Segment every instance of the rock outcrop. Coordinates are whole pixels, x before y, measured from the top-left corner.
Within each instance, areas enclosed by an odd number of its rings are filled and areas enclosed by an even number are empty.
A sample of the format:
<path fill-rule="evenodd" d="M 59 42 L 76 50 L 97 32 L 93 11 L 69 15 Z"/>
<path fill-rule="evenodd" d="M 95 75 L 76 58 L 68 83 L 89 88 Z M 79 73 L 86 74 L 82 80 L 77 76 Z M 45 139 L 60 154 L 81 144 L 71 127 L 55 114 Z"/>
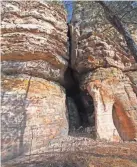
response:
<path fill-rule="evenodd" d="M 50 151 L 62 154 L 76 152 L 80 151 L 87 156 L 88 150 L 92 155 L 107 156 L 111 153 L 110 159 L 115 155 L 132 160 L 136 158 L 136 145 L 134 142 L 130 143 L 107 144 L 103 141 L 137 141 L 137 64 L 120 36 L 118 39 L 120 43 L 117 43 L 100 31 L 101 26 L 95 23 L 95 18 L 91 19 L 92 14 L 99 14 L 89 9 L 97 6 L 95 2 L 93 7 L 84 2 L 78 2 L 75 6 L 71 23 L 67 28 L 67 13 L 62 3 L 58 2 L 38 1 L 20 1 L 16 0 L 12 1 L 2 1 L 1 41 L 2 101 L 2 111 L 1 115 L 2 129 L 2 161 L 8 161 L 7 166 L 22 166 L 22 164 L 28 166 L 40 166 L 36 163 L 44 160 L 45 156 L 50 162 L 53 157 Z M 96 141 L 90 138 L 102 139 Z M 81 137 L 78 133 L 83 133 Z M 103 20 L 100 16 L 99 21 Z M 77 128 L 77 134 L 74 132 Z M 68 133 L 72 130 L 73 133 Z M 123 145 L 123 150 L 120 149 Z"/>
<path fill-rule="evenodd" d="M 136 140 L 137 136 L 137 95 L 136 74 L 137 70 L 135 61 L 131 55 L 122 50 L 118 44 L 116 44 L 107 37 L 100 33 L 96 33 L 93 24 L 92 15 L 93 13 L 93 18 L 96 17 L 94 11 L 90 11 L 90 5 L 84 6 L 86 4 L 77 3 L 74 9 L 72 20 L 72 22 L 70 26 L 71 30 L 72 45 L 71 56 L 71 63 L 72 67 L 77 73 L 77 77 L 82 88 L 87 91 L 92 97 L 94 102 L 95 114 L 95 122 L 96 134 L 98 138 L 112 141 L 129 140 L 127 141 Z"/>
<path fill-rule="evenodd" d="M 40 1 L 28 2 L 23 2 L 14 1 L 10 2 L 4 1 L 6 2 L 2 2 L 2 24 L 1 28 L 2 34 L 2 53 L 1 57 L 2 61 L 2 71 L 9 74 L 14 73 L 22 73 L 39 77 L 46 79 L 51 79 L 57 81 L 63 81 L 64 73 L 67 67 L 67 60 L 68 58 L 66 46 L 67 38 L 67 30 L 66 17 L 66 13 L 62 6 L 54 4 L 50 4 L 45 2 Z"/>
<path fill-rule="evenodd" d="M 68 132 L 68 127 L 65 89 L 59 84 L 63 84 L 64 80 L 64 74 L 68 65 L 67 60 L 68 60 L 67 49 L 67 35 L 66 12 L 63 5 L 38 1 L 2 1 L 2 24 L 1 28 L 2 34 L 2 53 L 1 57 L 2 61 L 2 135 L 2 160 L 6 160 L 21 155 L 31 154 L 31 152 L 39 149 L 45 146 L 50 142 L 62 136 L 67 136 Z"/>
<path fill-rule="evenodd" d="M 137 120 L 136 122 L 137 117 L 136 113 L 137 107 L 137 99 L 136 95 L 133 90 L 131 81 L 129 79 L 122 71 L 113 67 L 109 67 L 111 68 L 99 68 L 93 72 L 89 73 L 83 77 L 84 84 L 84 89 L 87 89 L 89 93 L 93 98 L 95 108 L 95 112 L 96 130 L 100 138 L 104 138 L 108 140 L 114 141 L 118 141 L 121 139 L 120 138 L 124 140 L 134 140 L 137 136 Z"/>

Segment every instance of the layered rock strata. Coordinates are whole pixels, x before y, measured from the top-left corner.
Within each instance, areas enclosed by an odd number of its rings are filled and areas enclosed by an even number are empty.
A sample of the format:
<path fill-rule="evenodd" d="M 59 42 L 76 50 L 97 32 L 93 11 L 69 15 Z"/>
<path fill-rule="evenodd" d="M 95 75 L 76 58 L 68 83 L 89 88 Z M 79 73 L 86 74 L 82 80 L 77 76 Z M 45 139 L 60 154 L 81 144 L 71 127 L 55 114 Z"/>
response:
<path fill-rule="evenodd" d="M 32 151 L 37 150 L 45 146 L 54 140 L 63 136 L 67 136 L 68 132 L 68 127 L 65 90 L 61 85 L 64 81 L 64 74 L 66 70 L 68 57 L 67 52 L 67 34 L 66 13 L 63 5 L 59 4 L 49 3 L 41 1 L 2 1 L 2 23 L 1 27 L 2 35 L 2 70 L 2 126 L 2 159 L 7 160 L 20 155 L 28 154 L 30 155 Z"/>
<path fill-rule="evenodd" d="M 66 46 L 67 38 L 67 30 L 66 17 L 66 13 L 62 6 L 48 3 L 40 1 L 23 2 L 14 1 L 10 2 L 4 1 L 6 2 L 2 2 L 2 23 L 1 27 L 2 35 L 2 56 L 1 54 L 2 61 L 2 71 L 9 74 L 14 73 L 22 73 L 32 75 L 37 77 L 38 76 L 42 78 L 47 79 L 51 78 L 52 80 L 59 81 L 63 80 L 64 74 L 67 67 L 67 60 L 68 58 Z"/>
<path fill-rule="evenodd" d="M 81 125 L 78 111 L 73 99 L 68 98 L 68 110 L 66 107 L 66 96 L 64 88 L 60 85 L 66 84 L 67 89 L 73 89 L 68 93 L 79 96 L 74 98 L 79 104 L 81 98 L 84 105 L 78 104 L 80 109 L 85 111 L 81 114 L 85 124 L 88 122 L 98 138 L 113 141 L 125 140 L 126 141 L 137 140 L 137 71 L 137 67 L 132 56 L 127 54 L 116 44 L 107 37 L 93 31 L 91 21 L 90 23 L 91 12 L 88 6 L 83 10 L 84 6 L 78 5 L 73 15 L 72 22 L 70 26 L 71 38 L 71 70 L 65 73 L 68 66 L 69 57 L 67 53 L 67 34 L 66 13 L 63 6 L 58 3 L 39 1 L 2 1 L 2 23 L 1 27 L 2 33 L 2 70 L 2 148 L 2 160 L 8 160 L 21 155 L 26 155 L 30 160 L 31 155 L 39 154 L 48 149 L 47 145 L 52 144 L 54 152 L 54 144 L 58 146 L 57 140 L 63 141 L 62 136 L 66 142 L 68 138 L 73 142 L 74 138 L 68 137 L 68 117 L 70 117 L 71 124 L 69 128 L 76 129 Z M 72 78 L 71 73 L 78 78 L 79 84 L 75 84 Z M 77 87 L 80 85 L 86 94 L 82 94 Z M 65 143 L 65 150 L 67 150 L 67 143 Z M 91 143 L 94 141 L 89 139 Z M 82 146 L 78 143 L 78 147 Z M 62 150 L 62 146 L 58 148 Z M 93 97 L 90 100 L 89 96 Z M 94 108 L 92 103 L 93 98 Z M 69 109 L 69 116 L 67 113 Z"/>
<path fill-rule="evenodd" d="M 93 21 L 92 17 L 96 17 L 94 11 L 91 11 L 89 4 L 85 9 L 84 3 L 76 3 L 74 10 L 72 19 L 72 23 L 70 24 L 72 44 L 71 57 L 71 63 L 72 67 L 77 73 L 77 77 L 82 89 L 86 90 L 92 97 L 94 102 L 95 116 L 95 122 L 96 136 L 101 139 L 105 139 L 111 141 L 130 140 L 136 140 L 137 136 L 137 95 L 136 74 L 137 70 L 135 60 L 134 62 L 133 56 L 129 55 L 116 44 L 107 37 L 100 33 L 95 33 L 95 27 L 93 27 Z"/>

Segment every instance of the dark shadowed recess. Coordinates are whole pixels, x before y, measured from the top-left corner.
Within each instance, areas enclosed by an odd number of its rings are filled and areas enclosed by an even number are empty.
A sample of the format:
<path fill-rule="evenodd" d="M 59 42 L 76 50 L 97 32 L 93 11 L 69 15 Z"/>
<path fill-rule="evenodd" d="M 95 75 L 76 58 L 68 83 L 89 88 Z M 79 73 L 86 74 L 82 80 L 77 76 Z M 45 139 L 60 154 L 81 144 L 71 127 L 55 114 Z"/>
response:
<path fill-rule="evenodd" d="M 71 66 L 71 58 L 70 54 L 71 48 L 71 37 L 69 29 L 69 25 L 68 28 L 68 47 L 69 61 L 69 65 L 67 69 L 64 77 L 65 79 L 65 85 L 67 98 L 66 102 L 68 109 L 69 132 L 74 135 L 78 134 L 83 136 L 84 135 L 89 135 L 93 132 L 91 132 L 94 128 L 95 124 L 94 109 L 93 101 L 92 97 L 88 95 L 88 92 L 82 91 L 80 88 L 79 83 L 76 77 L 75 77 L 77 74 L 77 72 L 72 69 Z M 73 6 L 71 1 L 65 1 L 67 2 L 66 5 L 68 8 L 68 10 L 67 10 L 69 19 L 71 19 L 72 14 L 72 10 Z M 68 20 L 69 23 L 72 20 Z M 70 4 L 70 7 L 68 7 L 69 6 Z"/>

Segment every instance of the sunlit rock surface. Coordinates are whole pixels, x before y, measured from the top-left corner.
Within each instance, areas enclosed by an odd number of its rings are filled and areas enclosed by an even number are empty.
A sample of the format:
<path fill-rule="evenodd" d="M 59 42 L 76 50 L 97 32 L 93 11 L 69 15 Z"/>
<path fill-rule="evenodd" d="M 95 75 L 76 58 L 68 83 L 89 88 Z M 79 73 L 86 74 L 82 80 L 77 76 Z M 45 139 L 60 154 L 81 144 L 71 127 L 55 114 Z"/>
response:
<path fill-rule="evenodd" d="M 4 167 L 15 166 L 35 167 L 40 166 L 44 166 L 57 160 L 56 158 L 65 158 L 69 161 L 69 156 L 75 158 L 72 153 L 83 153 L 87 158 L 87 153 L 91 153 L 94 156 L 88 157 L 95 162 L 88 161 L 88 165 L 93 166 L 96 162 L 103 166 L 107 160 L 109 166 L 113 162 L 114 166 L 117 161 L 114 157 L 121 158 L 124 167 L 131 162 L 137 159 L 137 146 L 135 142 L 113 143 L 105 142 L 108 141 L 137 141 L 137 75 L 136 71 L 137 67 L 132 56 L 127 54 L 120 49 L 120 47 L 111 40 L 96 32 L 91 27 L 91 10 L 86 11 L 88 6 L 83 10 L 79 5 L 76 12 L 74 12 L 70 28 L 71 57 L 68 56 L 67 32 L 66 13 L 62 4 L 56 3 L 51 3 L 44 1 L 2 1 L 2 19 L 1 23 L 2 39 L 1 53 L 2 57 L 2 111 L 1 115 L 2 121 L 2 159 L 4 162 Z M 75 127 L 81 130 L 81 118 L 82 118 L 89 135 L 82 137 L 75 134 L 75 137 L 69 134 L 70 127 Z M 66 96 L 65 89 L 67 90 L 67 96 L 71 95 L 79 96 L 75 100 Z M 102 139 L 96 141 L 92 139 L 93 131 L 98 139 Z M 85 94 L 81 93 L 79 87 L 84 90 Z M 77 107 L 82 111 L 81 117 Z M 84 107 L 79 103 L 84 102 Z M 70 120 L 73 124 L 68 125 Z M 78 78 L 79 83 L 75 82 Z M 68 67 L 68 73 L 65 72 Z M 67 86 L 64 88 L 60 85 Z M 122 163 L 120 161 L 117 166 Z M 81 98 L 81 102 L 78 99 Z M 77 106 L 75 102 L 77 100 Z M 83 156 L 80 160 L 83 160 Z"/>
<path fill-rule="evenodd" d="M 130 82 L 129 78 L 120 70 L 110 67 L 112 68 L 100 68 L 89 74 L 84 76 L 83 80 L 83 84 L 84 88 L 88 90 L 89 93 L 92 97 L 94 102 L 96 127 L 97 133 L 99 138 L 103 138 L 112 141 L 119 141 L 121 136 L 121 139 L 126 140 L 135 140 L 137 137 L 137 99 L 136 95 L 133 90 L 132 86 L 132 82 Z"/>
<path fill-rule="evenodd" d="M 24 155 L 29 155 L 43 147 L 45 147 L 51 142 L 55 140 L 68 135 L 68 126 L 66 102 L 66 96 L 64 88 L 60 84 L 64 84 L 64 74 L 68 65 L 67 44 L 67 35 L 66 12 L 62 4 L 49 3 L 42 1 L 2 1 L 2 19 L 1 24 L 2 40 L 2 52 L 1 56 L 2 62 L 2 117 L 2 160 L 8 160 Z"/>
<path fill-rule="evenodd" d="M 9 73 L 23 73 L 44 78 L 49 79 L 49 78 L 56 81 L 63 81 L 64 73 L 67 67 L 67 62 L 68 58 L 67 51 L 67 34 L 66 13 L 63 7 L 64 6 L 52 4 L 40 1 L 3 1 L 2 4 L 2 18 L 1 22 L 2 26 L 1 25 L 2 39 L 2 52 L 1 56 L 2 60 L 2 71 Z M 8 69 L 5 67 L 9 67 Z"/>
<path fill-rule="evenodd" d="M 106 67 L 104 68 L 111 67 L 115 67 L 120 69 L 123 71 L 133 69 L 137 70 L 137 68 L 134 60 L 132 56 L 128 57 L 127 57 L 125 52 L 121 50 L 120 50 L 119 46 L 118 46 L 107 38 L 103 37 L 103 35 L 99 34 L 92 33 L 92 32 L 85 35 L 80 35 L 80 33 L 77 27 L 73 27 L 72 30 L 72 53 L 72 60 L 71 58 L 72 67 L 79 73 L 88 72 L 97 68 L 102 67 Z"/>
<path fill-rule="evenodd" d="M 30 150 L 33 152 L 49 144 L 49 142 L 53 140 L 62 136 L 67 136 L 68 132 L 68 123 L 66 118 L 67 114 L 66 112 L 65 97 L 64 89 L 60 86 L 52 82 L 47 81 L 43 79 L 38 78 L 25 75 L 18 75 L 16 76 L 2 76 L 2 81 L 3 79 L 2 86 L 2 155 L 3 159 L 8 158 L 12 158 L 22 154 L 30 154 Z"/>
<path fill-rule="evenodd" d="M 100 12 L 97 13 L 97 8 L 91 10 L 90 4 L 97 6 L 96 3 L 86 3 L 78 2 L 75 6 L 70 26 L 71 34 L 71 63 L 72 67 L 77 73 L 77 77 L 81 85 L 82 89 L 86 90 L 92 97 L 94 102 L 95 118 L 95 125 L 97 138 L 104 139 L 111 141 L 118 141 L 122 140 L 127 141 L 136 140 L 137 136 L 137 95 L 136 74 L 137 70 L 135 61 L 133 57 L 120 47 L 119 43 L 116 43 L 102 33 L 101 32 L 101 28 L 98 22 L 98 16 Z M 96 20 L 97 22 L 93 22 Z"/>
<path fill-rule="evenodd" d="M 112 26 L 107 22 L 102 13 L 103 13 L 102 9 L 100 5 L 94 2 L 79 2 L 75 4 L 75 5 L 73 13 L 71 25 L 70 24 L 71 30 L 72 45 L 71 56 L 71 62 L 73 69 L 80 73 L 87 72 L 95 69 L 101 67 L 115 67 L 120 69 L 123 71 L 129 69 L 131 67 L 137 70 L 137 67 L 133 66 L 135 62 L 133 56 L 130 55 L 126 45 L 123 39 L 120 34 L 114 34 L 113 30 L 112 28 L 112 32 L 107 30 L 111 30 Z M 117 42 L 115 39 L 117 35 Z M 113 36 L 113 40 L 112 38 L 111 36 Z"/>

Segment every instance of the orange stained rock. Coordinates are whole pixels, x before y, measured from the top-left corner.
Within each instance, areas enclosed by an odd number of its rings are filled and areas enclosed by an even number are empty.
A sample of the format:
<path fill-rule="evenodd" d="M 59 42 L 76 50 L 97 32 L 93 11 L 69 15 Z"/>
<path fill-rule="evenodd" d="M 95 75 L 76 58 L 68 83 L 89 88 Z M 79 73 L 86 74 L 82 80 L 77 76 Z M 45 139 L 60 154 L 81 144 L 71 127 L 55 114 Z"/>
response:
<path fill-rule="evenodd" d="M 52 123 L 52 120 L 48 118 L 44 117 L 43 120 L 44 125 L 45 124 L 49 124 Z"/>
<path fill-rule="evenodd" d="M 12 53 L 1 55 L 1 60 L 3 61 L 7 61 L 11 60 L 18 61 L 16 60 L 23 61 L 38 60 L 44 60 L 50 63 L 56 67 L 60 69 L 64 67 L 62 63 L 56 56 L 50 53 L 46 53 L 46 52 L 44 53 L 40 52 L 36 51 L 38 52 L 35 51 L 35 53 L 30 52 L 26 52 L 26 53 L 22 51 L 20 54 L 20 52 L 16 53 L 12 54 L 14 53 Z"/>
<path fill-rule="evenodd" d="M 88 61 L 90 62 L 94 62 L 95 60 L 95 58 L 91 56 L 88 56 Z"/>
<path fill-rule="evenodd" d="M 113 135 L 112 131 L 116 129 L 118 132 L 122 140 L 128 141 L 135 140 L 137 137 L 137 97 L 131 85 L 132 85 L 128 77 L 127 77 L 122 73 L 118 70 L 111 68 L 107 68 L 109 69 L 102 69 L 98 70 L 93 73 L 92 74 L 90 79 L 88 83 L 86 88 L 93 99 L 95 108 L 95 113 L 96 111 L 95 117 L 97 133 L 102 137 L 106 137 L 106 139 L 109 139 L 109 137 L 115 141 L 119 141 L 119 137 L 116 132 Z M 110 73 L 113 71 L 115 73 Z M 104 112 L 107 111 L 107 113 Z"/>
<path fill-rule="evenodd" d="M 10 78 L 6 78 L 2 84 L 3 89 L 10 90 L 26 90 L 28 86 L 32 85 L 31 86 L 30 88 L 29 86 L 29 92 L 28 97 L 30 93 L 42 93 L 47 92 L 51 90 L 53 91 L 51 92 L 56 94 L 59 90 L 59 92 L 61 91 L 59 87 L 58 89 L 58 86 L 55 85 L 51 82 L 49 82 L 45 80 L 45 82 L 42 82 L 38 80 L 33 80 L 33 76 L 31 80 L 30 79 L 30 84 L 29 81 L 30 77 L 29 75 L 27 80 L 26 78 L 24 79 L 14 78 L 14 80 Z"/>
<path fill-rule="evenodd" d="M 94 86 L 98 88 L 101 87 L 101 81 L 99 80 L 95 80 L 94 82 Z"/>
<path fill-rule="evenodd" d="M 11 79 L 7 78 L 9 79 L 5 79 L 3 83 L 2 81 L 2 85 L 3 89 L 10 90 L 8 91 L 13 90 L 19 89 L 18 90 L 20 89 L 25 90 L 26 90 L 26 89 L 28 85 L 29 79 L 27 81 L 26 79 L 22 80 L 14 78 L 14 79 L 15 80 Z"/>
<path fill-rule="evenodd" d="M 123 107 L 123 103 L 118 100 L 116 100 L 114 104 L 113 118 L 114 122 L 115 125 L 118 130 L 118 131 L 120 135 L 123 140 L 134 140 L 135 137 L 136 139 L 137 133 L 137 122 L 135 122 L 134 117 L 130 116 L 129 115 L 127 111 L 126 112 L 126 108 Z M 129 113 L 132 113 L 132 111 L 129 111 Z"/>

